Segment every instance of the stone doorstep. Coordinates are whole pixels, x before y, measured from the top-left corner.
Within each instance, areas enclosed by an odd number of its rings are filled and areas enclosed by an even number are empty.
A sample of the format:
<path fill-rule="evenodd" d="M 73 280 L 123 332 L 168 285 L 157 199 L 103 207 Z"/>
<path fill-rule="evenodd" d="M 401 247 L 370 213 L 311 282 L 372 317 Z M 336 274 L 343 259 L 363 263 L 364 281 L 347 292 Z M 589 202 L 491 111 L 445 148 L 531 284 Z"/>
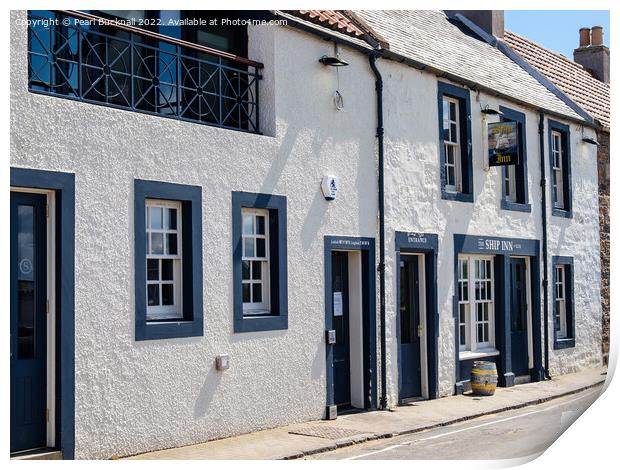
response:
<path fill-rule="evenodd" d="M 502 406 L 477 413 L 463 416 L 444 421 L 422 426 L 415 426 L 408 429 L 386 433 L 372 434 L 368 436 L 358 436 L 344 439 L 331 443 L 306 450 L 296 452 L 278 457 L 274 460 L 291 460 L 326 452 L 368 441 L 391 438 L 396 436 L 412 434 L 471 420 L 484 416 L 541 404 L 551 400 L 578 393 L 598 386 L 604 384 L 605 379 L 578 388 L 512 405 Z"/>
<path fill-rule="evenodd" d="M 20 453 L 13 456 L 11 456 L 11 460 L 63 460 L 63 456 L 61 451 L 53 450 L 42 450 L 38 451 L 33 451 Z"/>

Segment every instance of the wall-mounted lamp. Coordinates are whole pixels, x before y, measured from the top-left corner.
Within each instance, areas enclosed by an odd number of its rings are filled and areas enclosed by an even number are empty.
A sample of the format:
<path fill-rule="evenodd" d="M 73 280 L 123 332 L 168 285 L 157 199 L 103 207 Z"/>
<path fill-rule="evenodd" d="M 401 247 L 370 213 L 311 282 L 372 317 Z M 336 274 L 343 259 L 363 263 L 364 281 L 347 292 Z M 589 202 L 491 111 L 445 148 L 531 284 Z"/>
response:
<path fill-rule="evenodd" d="M 503 114 L 501 111 L 491 108 L 487 105 L 485 107 L 481 109 L 481 112 L 486 115 L 494 115 L 503 116 Z"/>
<path fill-rule="evenodd" d="M 583 142 L 595 145 L 598 147 L 600 144 L 595 140 L 589 137 L 585 137 L 581 139 Z"/>
<path fill-rule="evenodd" d="M 348 66 L 349 64 L 345 61 L 341 59 L 336 56 L 327 56 L 325 55 L 319 59 L 319 62 L 327 66 L 337 67 L 344 66 Z"/>

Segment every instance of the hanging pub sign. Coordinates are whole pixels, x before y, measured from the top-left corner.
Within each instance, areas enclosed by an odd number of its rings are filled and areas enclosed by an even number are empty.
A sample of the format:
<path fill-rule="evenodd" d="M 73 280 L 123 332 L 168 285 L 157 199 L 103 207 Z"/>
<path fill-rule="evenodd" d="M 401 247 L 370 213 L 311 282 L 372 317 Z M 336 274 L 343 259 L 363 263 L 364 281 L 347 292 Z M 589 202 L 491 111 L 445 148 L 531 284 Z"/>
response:
<path fill-rule="evenodd" d="M 507 122 L 488 123 L 488 146 L 489 166 L 498 166 L 515 165 L 519 163 L 519 156 L 517 134 L 517 122 Z"/>

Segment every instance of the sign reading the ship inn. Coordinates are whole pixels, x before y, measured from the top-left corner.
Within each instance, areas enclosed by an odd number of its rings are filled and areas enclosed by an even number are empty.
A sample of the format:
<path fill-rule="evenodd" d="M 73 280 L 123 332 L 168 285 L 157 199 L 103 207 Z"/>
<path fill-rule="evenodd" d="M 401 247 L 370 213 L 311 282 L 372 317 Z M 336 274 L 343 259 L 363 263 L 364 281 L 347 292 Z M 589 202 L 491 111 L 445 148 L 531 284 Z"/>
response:
<path fill-rule="evenodd" d="M 486 251 L 496 253 L 512 253 L 521 250 L 522 247 L 520 242 L 515 240 L 503 239 L 486 238 L 480 237 L 477 241 L 477 246 L 480 251 Z"/>
<path fill-rule="evenodd" d="M 499 166 L 514 165 L 518 164 L 519 160 L 517 133 L 517 122 L 498 122 L 488 124 L 488 148 L 489 166 Z"/>

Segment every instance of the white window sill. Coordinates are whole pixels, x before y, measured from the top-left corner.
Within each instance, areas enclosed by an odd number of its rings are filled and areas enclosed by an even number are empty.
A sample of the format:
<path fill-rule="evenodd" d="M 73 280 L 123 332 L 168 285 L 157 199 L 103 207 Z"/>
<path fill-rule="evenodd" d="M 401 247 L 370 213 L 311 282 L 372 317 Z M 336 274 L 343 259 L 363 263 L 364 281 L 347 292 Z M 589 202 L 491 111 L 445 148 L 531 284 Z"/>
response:
<path fill-rule="evenodd" d="M 497 349 L 493 348 L 486 348 L 473 351 L 459 351 L 459 360 L 469 360 L 481 358 L 486 357 L 498 356 L 500 353 Z"/>
<path fill-rule="evenodd" d="M 171 318 L 167 318 L 156 319 L 152 318 L 147 319 L 147 324 L 153 324 L 172 323 L 178 324 L 183 323 L 191 323 L 191 321 L 187 320 L 182 319 L 184 318 Z"/>
<path fill-rule="evenodd" d="M 257 317 L 272 316 L 272 313 L 268 311 L 264 310 L 265 311 L 244 311 L 243 313 L 243 317 Z"/>

